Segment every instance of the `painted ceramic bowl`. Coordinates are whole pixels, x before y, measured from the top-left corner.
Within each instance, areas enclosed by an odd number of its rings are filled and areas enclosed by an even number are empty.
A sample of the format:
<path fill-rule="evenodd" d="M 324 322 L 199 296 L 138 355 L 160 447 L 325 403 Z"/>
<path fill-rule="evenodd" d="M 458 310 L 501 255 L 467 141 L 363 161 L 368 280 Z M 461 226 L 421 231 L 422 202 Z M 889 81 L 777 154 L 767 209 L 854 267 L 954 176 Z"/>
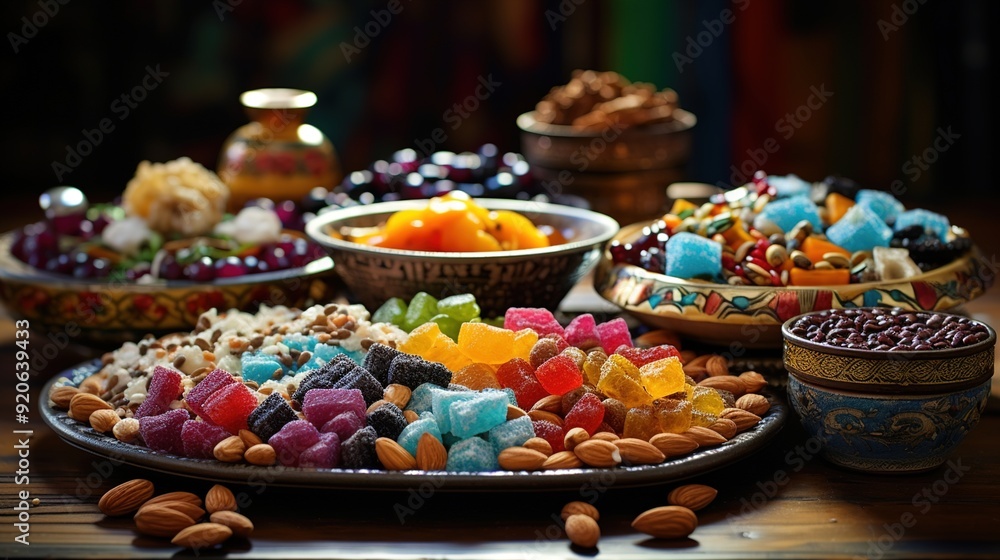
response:
<path fill-rule="evenodd" d="M 994 282 L 996 275 L 990 264 L 975 248 L 951 263 L 920 275 L 902 280 L 822 287 L 791 286 L 781 287 L 737 286 L 677 278 L 645 270 L 637 266 L 614 263 L 607 247 L 595 271 L 595 289 L 603 297 L 650 326 L 669 329 L 690 338 L 728 347 L 735 353 L 747 348 L 778 348 L 781 344 L 781 324 L 789 318 L 812 311 L 869 306 L 896 307 L 916 311 L 939 311 L 951 309 L 981 296 Z M 625 241 L 635 238 L 645 223 L 638 223 L 624 227 L 614 239 Z"/>
<path fill-rule="evenodd" d="M 787 395 L 807 432 L 821 444 L 823 457 L 835 464 L 860 471 L 884 473 L 916 472 L 935 468 L 944 463 L 953 449 L 977 423 L 988 399 L 994 367 L 996 332 L 987 326 L 989 338 L 971 345 L 950 349 L 908 352 L 885 352 L 839 348 L 806 340 L 791 333 L 790 325 L 799 318 L 792 318 L 783 325 L 784 363 L 789 374 Z"/>
<path fill-rule="evenodd" d="M 13 233 L 0 234 L 0 299 L 15 318 L 28 320 L 32 326 L 65 333 L 71 339 L 116 343 L 137 339 L 148 333 L 158 335 L 193 329 L 202 313 L 212 308 L 254 310 L 261 304 L 301 307 L 311 300 L 322 299 L 327 288 L 324 279 L 333 267 L 332 259 L 325 257 L 298 268 L 215 280 L 209 283 L 186 281 L 161 281 L 141 284 L 100 280 L 86 280 L 57 275 L 33 268 L 13 256 L 10 251 Z"/>
<path fill-rule="evenodd" d="M 477 203 L 490 210 L 511 210 L 521 213 L 537 225 L 549 225 L 565 234 L 568 243 L 543 248 L 494 252 L 459 253 L 414 251 L 379 248 L 346 241 L 339 235 L 341 228 L 377 226 L 398 210 L 425 208 L 428 201 L 400 201 L 350 207 L 323 213 L 305 226 L 309 236 L 324 247 L 334 259 L 338 274 L 356 299 L 371 309 L 375 309 L 391 296 L 408 300 L 418 292 L 424 291 L 438 298 L 470 291 L 475 295 L 484 316 L 503 314 L 508 307 L 541 307 L 555 309 L 568 292 L 598 261 L 602 245 L 618 231 L 618 224 L 613 219 L 598 213 L 571 207 L 530 201 L 487 199 L 476 199 Z"/>

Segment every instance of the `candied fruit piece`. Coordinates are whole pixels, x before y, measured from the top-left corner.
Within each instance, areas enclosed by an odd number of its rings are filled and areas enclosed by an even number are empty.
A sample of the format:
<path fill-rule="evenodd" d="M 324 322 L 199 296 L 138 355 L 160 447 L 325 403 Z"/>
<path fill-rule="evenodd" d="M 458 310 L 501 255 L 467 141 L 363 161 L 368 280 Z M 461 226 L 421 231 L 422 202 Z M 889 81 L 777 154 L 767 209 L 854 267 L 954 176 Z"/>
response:
<path fill-rule="evenodd" d="M 405 301 L 397 297 L 393 297 L 386 300 L 372 315 L 370 320 L 374 323 L 389 323 L 400 327 L 404 324 L 404 320 L 407 310 L 407 305 Z"/>
<path fill-rule="evenodd" d="M 239 382 L 226 385 L 215 392 L 202 403 L 202 409 L 205 414 L 204 418 L 211 423 L 223 428 L 235 435 L 239 430 L 248 428 L 247 418 L 258 406 L 257 398 L 249 388 Z"/>
<path fill-rule="evenodd" d="M 375 429 L 369 426 L 359 430 L 341 444 L 341 463 L 344 468 L 353 469 L 376 469 L 380 467 L 375 449 L 376 441 L 378 437 Z"/>
<path fill-rule="evenodd" d="M 420 439 L 423 434 L 428 433 L 441 442 L 442 436 L 435 418 L 432 413 L 424 413 L 420 418 L 404 427 L 397 439 L 398 443 L 412 455 L 416 456 L 418 444 Z"/>
<path fill-rule="evenodd" d="M 535 376 L 534 370 L 529 363 L 522 359 L 516 358 L 499 366 L 496 372 L 497 379 L 501 387 L 513 389 L 519 406 L 527 411 L 539 400 L 550 394 L 539 382 Z"/>
<path fill-rule="evenodd" d="M 653 402 L 653 408 L 660 425 L 661 432 L 676 433 L 681 433 L 687 430 L 691 426 L 692 414 L 692 406 L 691 401 L 676 399 L 658 399 Z"/>
<path fill-rule="evenodd" d="M 407 425 L 407 422 L 401 410 L 395 404 L 387 403 L 380 406 L 370 413 L 367 414 L 366 421 L 369 427 L 374 428 L 378 437 L 385 437 L 394 440 L 398 438 L 400 434 Z"/>
<path fill-rule="evenodd" d="M 636 438 L 648 441 L 652 437 L 661 432 L 660 423 L 651 406 L 643 406 L 629 409 L 626 415 L 623 432 L 623 437 L 628 438 Z"/>
<path fill-rule="evenodd" d="M 529 362 L 533 368 L 537 368 L 544 362 L 561 353 L 555 339 L 542 337 L 536 342 L 529 353 Z"/>
<path fill-rule="evenodd" d="M 653 398 L 660 398 L 683 390 L 685 383 L 685 373 L 678 357 L 670 357 L 645 364 L 639 368 L 641 384 Z"/>
<path fill-rule="evenodd" d="M 661 345 L 648 348 L 618 347 L 614 353 L 623 356 L 636 366 L 640 368 L 648 363 L 671 357 L 675 357 L 680 358 L 680 353 L 674 346 L 668 345 Z"/>
<path fill-rule="evenodd" d="M 170 404 L 182 394 L 181 379 L 181 373 L 172 369 L 160 366 L 156 366 L 152 375 L 146 397 L 133 416 L 139 418 L 159 415 L 169 410 Z"/>
<path fill-rule="evenodd" d="M 576 402 L 565 416 L 564 429 L 567 431 L 575 427 L 580 427 L 587 431 L 587 433 L 593 435 L 604 420 L 605 412 L 605 407 L 597 396 L 592 393 L 585 393 Z"/>
<path fill-rule="evenodd" d="M 404 316 L 402 328 L 407 331 L 411 331 L 422 324 L 429 322 L 432 317 L 437 314 L 437 299 L 425 292 L 418 292 L 411 300 Z"/>
<path fill-rule="evenodd" d="M 455 402 L 449 409 L 451 433 L 461 438 L 470 437 L 480 433 L 484 433 L 506 421 L 508 402 L 507 395 L 501 391 L 480 393 L 473 399 Z"/>
<path fill-rule="evenodd" d="M 182 435 L 183 424 L 191 417 L 186 409 L 174 409 L 158 415 L 146 416 L 139 419 L 140 435 L 148 447 L 155 451 L 183 456 L 184 450 Z"/>
<path fill-rule="evenodd" d="M 606 353 L 611 353 L 621 346 L 631 347 L 633 345 L 630 333 L 627 324 L 623 318 L 616 318 L 600 324 L 595 327 L 600 340 L 600 343 Z"/>
<path fill-rule="evenodd" d="M 498 469 L 497 454 L 490 443 L 480 437 L 471 437 L 454 443 L 449 449 L 446 470 L 450 471 L 473 472 L 493 471 Z"/>
<path fill-rule="evenodd" d="M 300 454 L 320 441 L 320 433 L 311 423 L 305 420 L 295 420 L 285 425 L 275 434 L 268 439 L 268 443 L 273 447 L 278 460 L 283 466 L 297 466 Z"/>
<path fill-rule="evenodd" d="M 384 386 L 389 384 L 388 378 L 391 364 L 395 358 L 404 354 L 398 350 L 389 346 L 379 343 L 375 343 L 370 346 L 364 359 L 363 366 L 370 373 Z"/>
<path fill-rule="evenodd" d="M 693 394 L 691 398 L 694 409 L 709 414 L 717 416 L 725 407 L 724 401 L 717 391 L 709 387 L 697 386 L 693 388 Z"/>
<path fill-rule="evenodd" d="M 320 429 L 321 433 L 334 433 L 338 435 L 340 441 L 346 440 L 359 430 L 365 427 L 365 420 L 361 418 L 354 412 L 342 412 L 324 424 Z"/>
<path fill-rule="evenodd" d="M 464 323 L 461 328 L 458 340 L 458 349 L 474 362 L 494 364 L 504 363 L 514 356 L 512 354 L 515 342 L 515 333 L 505 329 L 494 327 L 484 323 Z"/>
<path fill-rule="evenodd" d="M 481 310 L 477 303 L 474 295 L 470 293 L 452 295 L 438 301 L 437 308 L 438 312 L 446 315 L 459 322 L 467 322 L 479 317 Z"/>
<path fill-rule="evenodd" d="M 564 355 L 559 355 L 546 361 L 535 372 L 535 376 L 544 389 L 550 394 L 561 395 L 582 385 L 582 374 L 573 359 Z"/>
<path fill-rule="evenodd" d="M 607 361 L 608 356 L 603 350 L 595 348 L 588 353 L 582 368 L 585 382 L 595 386 L 599 383 L 600 379 L 602 365 Z"/>
<path fill-rule="evenodd" d="M 488 438 L 496 454 L 507 448 L 522 445 L 529 439 L 535 436 L 534 428 L 532 424 L 532 420 L 527 416 L 523 416 L 505 422 L 491 429 Z"/>
<path fill-rule="evenodd" d="M 220 427 L 203 422 L 192 420 L 188 420 L 183 423 L 180 434 L 183 448 L 183 455 L 190 458 L 209 459 L 214 458 L 214 449 L 217 444 L 231 435 L 228 431 Z"/>
<path fill-rule="evenodd" d="M 432 362 L 419 357 L 403 354 L 393 360 L 389 368 L 388 377 L 388 383 L 403 385 L 411 389 L 415 388 L 425 383 L 430 383 L 446 388 L 452 379 L 452 372 L 440 363 Z"/>
<path fill-rule="evenodd" d="M 340 448 L 341 446 L 339 436 L 335 433 L 330 432 L 326 433 L 320 433 L 318 442 L 300 453 L 298 460 L 298 466 L 305 468 L 333 468 L 338 465 L 340 457 Z"/>
<path fill-rule="evenodd" d="M 295 412 L 278 392 L 273 392 L 251 412 L 246 421 L 250 430 L 264 441 L 266 441 L 275 434 L 285 425 L 297 419 Z"/>
<path fill-rule="evenodd" d="M 532 422 L 533 429 L 535 433 L 536 437 L 540 437 L 546 440 L 551 446 L 553 453 L 565 450 L 564 443 L 564 439 L 565 433 L 562 427 L 546 420 L 537 420 Z"/>
<path fill-rule="evenodd" d="M 587 349 L 601 345 L 597 329 L 596 322 L 592 314 L 585 313 L 576 317 L 569 323 L 565 329 L 565 337 L 568 344 L 583 349 Z"/>
<path fill-rule="evenodd" d="M 226 385 L 236 383 L 235 378 L 229 373 L 223 370 L 217 369 L 210 373 L 192 388 L 185 397 L 185 401 L 190 409 L 200 417 L 205 418 L 204 410 L 202 408 L 202 403 L 217 390 Z"/>
<path fill-rule="evenodd" d="M 560 337 L 564 337 L 564 330 L 549 310 L 542 308 L 509 308 L 506 312 L 504 318 L 504 328 L 513 331 L 518 331 L 529 327 L 541 336 L 552 334 L 558 335 Z"/>
<path fill-rule="evenodd" d="M 302 411 L 306 419 L 317 427 L 321 427 L 337 416 L 343 413 L 352 413 L 360 420 L 365 419 L 367 406 L 361 391 L 357 389 L 332 389 L 315 389 L 307 393 L 302 405 Z"/>
<path fill-rule="evenodd" d="M 604 423 L 608 424 L 616 434 L 621 434 L 624 429 L 624 424 L 628 408 L 619 400 L 612 398 L 607 398 L 602 401 L 605 410 L 604 419 Z"/>
<path fill-rule="evenodd" d="M 481 390 L 489 388 L 499 389 L 500 385 L 495 374 L 493 369 L 488 365 L 480 363 L 474 363 L 461 369 L 452 376 L 452 381 L 473 390 Z"/>
<path fill-rule="evenodd" d="M 384 392 L 384 387 L 366 370 L 359 366 L 356 367 L 334 384 L 334 388 L 341 389 L 356 389 L 360 390 L 364 398 L 366 405 L 369 406 L 375 402 L 382 399 Z"/>

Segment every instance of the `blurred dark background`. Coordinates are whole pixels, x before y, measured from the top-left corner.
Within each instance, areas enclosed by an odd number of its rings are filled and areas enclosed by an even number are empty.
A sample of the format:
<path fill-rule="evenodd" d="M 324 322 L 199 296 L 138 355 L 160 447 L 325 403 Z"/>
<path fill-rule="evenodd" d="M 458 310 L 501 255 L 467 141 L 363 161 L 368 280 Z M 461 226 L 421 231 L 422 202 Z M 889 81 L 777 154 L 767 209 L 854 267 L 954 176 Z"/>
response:
<path fill-rule="evenodd" d="M 502 84 L 452 132 L 442 148 L 469 151 L 489 140 L 506 150 L 518 150 L 517 115 L 530 109 L 552 86 L 565 83 L 575 68 L 608 69 L 679 92 L 682 106 L 699 116 L 689 179 L 724 184 L 773 136 L 780 147 L 760 166 L 774 174 L 794 173 L 814 181 L 832 173 L 850 176 L 870 188 L 889 188 L 893 181 L 903 181 L 907 206 L 996 198 L 993 162 L 997 119 L 992 82 L 998 3 L 985 0 L 896 0 L 821 2 L 802 0 L 613 1 L 607 0 L 398 0 L 401 9 L 356 51 L 349 47 L 389 1 L 250 0 L 109 2 L 4 1 L 0 20 L 8 42 L 1 67 L 4 99 L 3 194 L 9 220 L 24 221 L 38 192 L 59 184 L 77 185 L 97 201 L 119 194 L 141 160 L 163 161 L 185 155 L 213 169 L 226 136 L 247 120 L 237 99 L 241 91 L 262 87 L 296 87 L 315 91 L 320 97 L 308 120 L 332 138 L 347 172 L 428 137 L 445 120 L 445 111 L 474 92 L 481 76 Z M 78 165 L 60 179 L 52 167 L 107 117 L 115 126 Z M 141 84 L 150 69 L 161 69 L 162 82 L 126 112 L 116 99 Z M 797 128 L 787 128 L 787 118 L 821 90 L 833 93 Z"/>

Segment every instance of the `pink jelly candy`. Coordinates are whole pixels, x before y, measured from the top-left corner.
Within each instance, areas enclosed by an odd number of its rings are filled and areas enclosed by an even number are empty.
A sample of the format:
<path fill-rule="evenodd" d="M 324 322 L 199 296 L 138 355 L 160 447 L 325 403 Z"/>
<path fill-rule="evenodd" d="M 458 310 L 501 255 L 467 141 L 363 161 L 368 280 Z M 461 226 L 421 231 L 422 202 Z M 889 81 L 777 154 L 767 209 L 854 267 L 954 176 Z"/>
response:
<path fill-rule="evenodd" d="M 179 397 L 182 392 L 180 372 L 160 366 L 156 366 L 153 373 L 145 399 L 136 411 L 134 417 L 139 418 L 158 415 L 167 411 L 171 403 Z"/>
<path fill-rule="evenodd" d="M 319 434 L 319 441 L 301 453 L 298 458 L 298 467 L 325 468 L 333 468 L 338 465 L 340 457 L 340 439 L 336 433 L 331 432 Z"/>
<path fill-rule="evenodd" d="M 227 430 L 232 434 L 236 434 L 241 429 L 248 429 L 247 420 L 250 414 L 258 405 L 257 399 L 248 387 L 240 383 L 228 384 L 216 391 L 201 404 L 206 420 Z"/>
<path fill-rule="evenodd" d="M 363 422 L 366 417 L 367 409 L 362 391 L 358 389 L 324 389 L 316 388 L 307 392 L 303 400 L 302 411 L 306 419 L 312 422 L 314 426 L 321 427 L 332 419 L 344 412 L 350 412 L 356 415 Z"/>
<path fill-rule="evenodd" d="M 200 417 L 205 418 L 204 410 L 202 408 L 202 404 L 216 391 L 226 385 L 236 383 L 235 378 L 225 370 L 216 369 L 210 373 L 191 389 L 185 398 L 185 401 L 190 409 Z"/>
<path fill-rule="evenodd" d="M 214 448 L 220 442 L 231 435 L 228 431 L 221 427 L 204 422 L 192 420 L 185 421 L 181 430 L 181 435 L 184 456 L 191 458 L 210 459 L 214 457 Z"/>
<path fill-rule="evenodd" d="M 305 420 L 297 420 L 287 424 L 267 441 L 273 447 L 279 462 L 286 466 L 297 466 L 300 454 L 320 441 L 320 433 L 311 423 Z"/>
<path fill-rule="evenodd" d="M 361 419 L 353 412 L 342 412 L 321 426 L 320 432 L 325 433 L 336 433 L 340 441 L 344 441 L 350 437 L 356 432 L 365 426 L 365 421 Z"/>
<path fill-rule="evenodd" d="M 504 321 L 504 328 L 513 331 L 518 331 L 522 329 L 529 328 L 533 330 L 541 336 L 548 334 L 554 334 L 561 337 L 564 336 L 564 330 L 549 310 L 542 308 L 508 308 L 505 314 Z"/>
<path fill-rule="evenodd" d="M 497 380 L 503 388 L 509 388 L 513 390 L 519 406 L 527 410 L 539 400 L 551 394 L 537 381 L 530 364 L 523 359 L 515 358 L 499 366 L 496 373 Z"/>
<path fill-rule="evenodd" d="M 534 372 L 538 381 L 549 394 L 562 395 L 582 385 L 583 381 L 582 373 L 573 359 L 568 356 L 560 354 L 546 361 Z"/>
<path fill-rule="evenodd" d="M 144 417 L 139 419 L 140 425 L 140 435 L 150 449 L 160 452 L 181 455 L 185 454 L 182 438 L 182 429 L 185 422 L 191 418 L 186 409 L 174 409 L 158 415 Z"/>
<path fill-rule="evenodd" d="M 601 345 L 594 317 L 590 313 L 585 313 L 574 318 L 565 329 L 565 338 L 570 345 L 583 349 L 587 349 Z"/>
<path fill-rule="evenodd" d="M 564 439 L 565 433 L 563 428 L 551 422 L 544 420 L 532 421 L 532 423 L 536 437 L 540 437 L 546 440 L 551 446 L 553 453 L 565 450 L 564 443 Z"/>
<path fill-rule="evenodd" d="M 596 328 L 602 346 L 606 353 L 610 354 L 621 346 L 632 347 L 633 345 L 630 333 L 627 324 L 623 318 L 616 318 L 600 324 Z"/>
<path fill-rule="evenodd" d="M 567 431 L 575 427 L 580 427 L 586 430 L 588 434 L 594 435 L 603 421 L 604 415 L 604 407 L 599 397 L 592 393 L 586 393 L 577 401 L 566 415 L 563 428 Z"/>
<path fill-rule="evenodd" d="M 676 357 L 680 358 L 680 353 L 674 346 L 668 345 L 663 345 L 647 348 L 635 348 L 622 345 L 613 352 L 622 356 L 638 368 L 658 360 L 672 357 Z"/>

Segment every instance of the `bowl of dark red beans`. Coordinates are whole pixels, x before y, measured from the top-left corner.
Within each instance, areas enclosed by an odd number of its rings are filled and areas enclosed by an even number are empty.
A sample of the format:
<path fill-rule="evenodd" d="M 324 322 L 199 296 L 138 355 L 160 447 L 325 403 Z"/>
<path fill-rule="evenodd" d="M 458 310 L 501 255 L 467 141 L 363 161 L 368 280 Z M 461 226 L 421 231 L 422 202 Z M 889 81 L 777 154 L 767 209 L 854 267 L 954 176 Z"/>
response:
<path fill-rule="evenodd" d="M 788 320 L 782 327 L 784 343 L 784 365 L 789 374 L 788 395 L 807 432 L 821 444 L 823 457 L 837 465 L 864 472 L 887 473 L 919 472 L 936 468 L 948 462 L 950 453 L 977 423 L 989 397 L 997 333 L 990 326 L 970 318 L 946 313 L 870 307 L 808 313 Z"/>

